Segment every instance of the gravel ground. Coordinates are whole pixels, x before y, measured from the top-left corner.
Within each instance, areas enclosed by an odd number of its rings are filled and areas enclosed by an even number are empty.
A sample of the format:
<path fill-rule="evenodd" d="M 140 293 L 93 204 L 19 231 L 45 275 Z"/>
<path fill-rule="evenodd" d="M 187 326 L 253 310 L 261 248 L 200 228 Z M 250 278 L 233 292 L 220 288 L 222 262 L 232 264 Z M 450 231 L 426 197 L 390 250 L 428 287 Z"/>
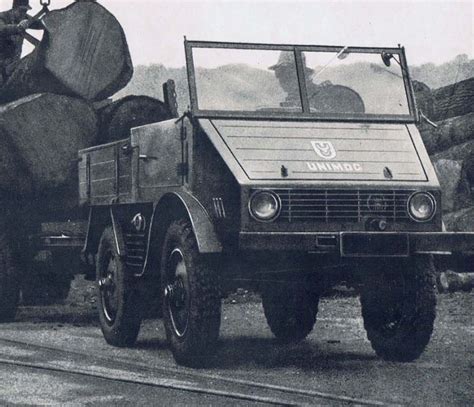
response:
<path fill-rule="evenodd" d="M 288 346 L 278 345 L 267 326 L 258 295 L 240 290 L 224 301 L 221 337 L 216 356 L 205 372 L 220 375 L 321 391 L 404 404 L 437 406 L 452 405 L 474 405 L 474 323 L 473 319 L 474 295 L 470 293 L 443 294 L 438 296 L 438 314 L 432 339 L 424 354 L 415 362 L 406 364 L 385 362 L 377 358 L 366 338 L 358 298 L 353 295 L 332 295 L 321 300 L 317 323 L 313 332 L 300 344 Z M 79 278 L 74 281 L 70 295 L 65 304 L 46 307 L 21 307 L 17 323 L 4 325 L 3 334 L 65 349 L 93 350 L 118 359 L 155 366 L 176 366 L 167 347 L 161 321 L 145 321 L 136 346 L 132 349 L 116 349 L 105 344 L 98 327 L 95 295 L 93 285 Z"/>

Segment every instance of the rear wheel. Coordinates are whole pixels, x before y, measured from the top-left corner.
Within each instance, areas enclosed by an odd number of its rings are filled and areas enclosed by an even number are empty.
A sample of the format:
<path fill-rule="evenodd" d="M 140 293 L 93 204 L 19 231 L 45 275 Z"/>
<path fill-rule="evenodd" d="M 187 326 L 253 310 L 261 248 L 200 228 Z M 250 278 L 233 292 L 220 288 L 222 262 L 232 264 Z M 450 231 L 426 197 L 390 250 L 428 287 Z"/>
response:
<path fill-rule="evenodd" d="M 13 321 L 15 317 L 19 299 L 20 286 L 19 281 L 19 277 L 10 240 L 4 231 L 0 231 L 0 323 Z"/>
<path fill-rule="evenodd" d="M 104 337 L 108 343 L 114 346 L 123 347 L 133 346 L 135 342 L 139 332 L 141 321 L 141 312 L 138 292 L 132 279 L 133 277 L 128 275 L 125 262 L 119 255 L 116 248 L 113 231 L 111 227 L 107 227 L 104 231 L 100 241 L 98 252 L 96 276 L 98 287 L 99 311 L 99 316 L 101 327 Z"/>
<path fill-rule="evenodd" d="M 221 302 L 216 270 L 211 261 L 199 253 L 196 240 L 190 222 L 183 219 L 171 223 L 166 234 L 162 253 L 161 272 L 161 279 L 163 298 L 163 319 L 167 337 L 176 362 L 180 364 L 195 367 L 205 365 L 214 351 L 219 334 L 221 315 Z"/>
<path fill-rule="evenodd" d="M 303 340 L 312 330 L 316 321 L 317 311 L 318 313 L 319 295 L 315 292 L 310 292 L 301 282 L 272 282 L 265 285 L 262 290 L 262 304 L 267 322 L 272 332 L 278 340 L 284 343 L 294 343 Z"/>
<path fill-rule="evenodd" d="M 409 362 L 418 358 L 422 353 L 429 342 L 433 329 L 436 312 L 436 301 L 433 259 L 428 256 L 417 256 L 405 261 L 385 262 L 383 266 L 379 266 L 367 276 L 362 288 L 361 297 L 362 314 L 367 335 L 375 352 L 384 359 L 392 361 Z"/>

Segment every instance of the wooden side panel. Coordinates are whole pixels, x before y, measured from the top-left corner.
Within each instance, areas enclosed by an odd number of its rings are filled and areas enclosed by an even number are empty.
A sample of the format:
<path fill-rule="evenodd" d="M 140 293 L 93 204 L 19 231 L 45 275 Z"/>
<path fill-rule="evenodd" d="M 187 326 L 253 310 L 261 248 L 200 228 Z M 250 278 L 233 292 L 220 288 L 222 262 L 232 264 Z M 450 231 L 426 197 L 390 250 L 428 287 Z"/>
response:
<path fill-rule="evenodd" d="M 131 162 L 132 158 L 131 155 L 125 155 L 122 151 L 121 154 L 119 164 L 119 195 L 130 195 L 132 188 L 131 166 Z"/>
<path fill-rule="evenodd" d="M 96 150 L 90 153 L 90 184 L 91 198 L 103 198 L 108 197 L 112 198 L 115 197 L 115 190 L 114 186 L 116 174 L 115 173 L 115 145 L 112 145 Z"/>
<path fill-rule="evenodd" d="M 81 205 L 88 203 L 90 196 L 90 191 L 89 172 L 90 168 L 89 161 L 89 154 L 80 152 L 79 155 L 78 173 L 79 185 L 79 200 Z"/>
<path fill-rule="evenodd" d="M 109 202 L 113 199 L 117 200 L 131 195 L 132 187 L 131 167 L 132 161 L 131 149 L 124 150 L 123 146 L 130 145 L 128 140 L 121 141 L 81 151 L 80 153 L 79 174 L 79 186 L 80 200 L 81 204 L 86 203 L 96 204 L 100 203 Z"/>

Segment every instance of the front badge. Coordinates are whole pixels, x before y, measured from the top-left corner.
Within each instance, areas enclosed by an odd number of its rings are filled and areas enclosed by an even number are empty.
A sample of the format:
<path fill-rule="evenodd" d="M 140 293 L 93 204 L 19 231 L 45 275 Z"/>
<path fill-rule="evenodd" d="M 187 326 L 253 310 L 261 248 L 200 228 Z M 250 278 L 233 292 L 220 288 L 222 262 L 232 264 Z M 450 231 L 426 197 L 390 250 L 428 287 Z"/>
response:
<path fill-rule="evenodd" d="M 347 162 L 324 162 L 305 162 L 310 172 L 343 173 L 362 172 L 363 170 L 361 163 Z M 332 160 L 338 156 L 335 148 L 331 141 L 325 140 L 318 140 L 316 141 L 311 141 L 311 145 L 318 156 L 324 160 Z"/>
<path fill-rule="evenodd" d="M 318 141 L 311 141 L 312 146 L 314 150 L 317 154 L 320 157 L 326 160 L 331 160 L 335 158 L 336 158 L 337 154 L 335 149 L 333 145 L 330 141 L 322 140 Z"/>

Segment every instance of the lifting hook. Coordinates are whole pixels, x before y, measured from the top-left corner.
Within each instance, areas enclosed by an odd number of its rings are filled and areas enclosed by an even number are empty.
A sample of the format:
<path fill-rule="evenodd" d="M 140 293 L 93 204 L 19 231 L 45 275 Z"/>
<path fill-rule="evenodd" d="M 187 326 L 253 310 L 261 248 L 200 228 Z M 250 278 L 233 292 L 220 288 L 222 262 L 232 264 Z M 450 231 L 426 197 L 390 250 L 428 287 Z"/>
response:
<path fill-rule="evenodd" d="M 40 0 L 40 4 L 42 8 L 36 15 L 32 16 L 27 15 L 28 20 L 31 22 L 37 21 L 41 19 L 46 14 L 49 12 L 48 6 L 50 5 L 51 1 L 52 0 Z M 24 34 L 26 40 L 30 42 L 33 46 L 35 46 L 39 45 L 40 41 L 35 37 L 26 32 Z"/>

